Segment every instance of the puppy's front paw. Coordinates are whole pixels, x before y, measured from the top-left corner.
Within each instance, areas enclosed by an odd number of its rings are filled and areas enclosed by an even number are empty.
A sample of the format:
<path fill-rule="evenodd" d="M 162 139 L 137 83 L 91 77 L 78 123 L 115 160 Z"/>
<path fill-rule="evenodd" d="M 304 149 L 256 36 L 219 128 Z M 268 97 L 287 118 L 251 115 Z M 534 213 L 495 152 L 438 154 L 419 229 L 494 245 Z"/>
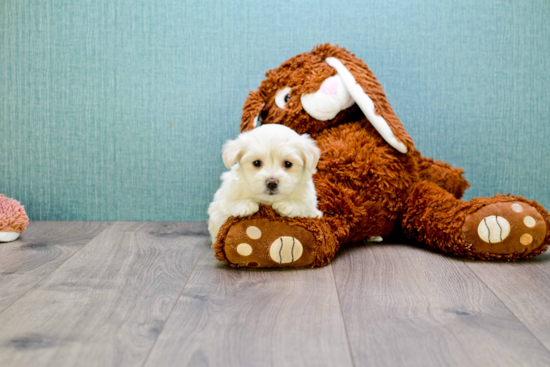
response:
<path fill-rule="evenodd" d="M 233 204 L 231 211 L 232 216 L 236 216 L 241 217 L 249 216 L 255 213 L 259 210 L 259 204 L 253 201 L 249 200 L 240 200 Z"/>
<path fill-rule="evenodd" d="M 272 205 L 273 208 L 279 215 L 288 217 L 292 217 L 292 218 L 300 215 L 300 209 L 297 205 L 290 202 L 284 201 L 279 201 L 281 202 L 277 202 Z"/>
<path fill-rule="evenodd" d="M 317 218 L 321 218 L 323 215 L 323 213 L 319 210 L 315 208 L 311 207 L 303 207 L 300 214 L 299 215 L 300 217 Z"/>

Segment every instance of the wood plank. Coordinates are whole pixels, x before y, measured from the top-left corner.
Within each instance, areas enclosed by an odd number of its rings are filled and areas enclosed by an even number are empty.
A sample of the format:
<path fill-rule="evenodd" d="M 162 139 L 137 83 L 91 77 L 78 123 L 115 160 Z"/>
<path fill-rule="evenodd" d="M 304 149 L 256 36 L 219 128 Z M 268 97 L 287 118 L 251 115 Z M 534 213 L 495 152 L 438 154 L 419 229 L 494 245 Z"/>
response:
<path fill-rule="evenodd" d="M 467 265 L 496 295 L 512 312 L 541 342 L 550 351 L 550 251 L 546 253 L 531 259 L 512 263 L 500 262 L 480 262 L 468 261 Z"/>
<path fill-rule="evenodd" d="M 31 222 L 27 229 L 17 241 L 6 243 L 0 243 L 0 313 L 39 282 L 50 274 L 106 228 L 110 225 L 105 222 Z"/>
<path fill-rule="evenodd" d="M 446 365 L 469 366 L 547 366 L 550 359 L 550 353 L 544 347 L 473 272 L 462 260 L 446 256 L 421 247 L 393 244 L 353 245 L 342 251 L 333 263 L 335 278 L 355 365 L 368 366 L 437 366 Z"/>
<path fill-rule="evenodd" d="M 234 269 L 217 261 L 211 251 L 204 251 L 174 310 L 147 361 L 146 366 L 265 366 L 348 366 L 352 364 L 331 268 L 288 270 Z"/>
<path fill-rule="evenodd" d="M 134 366 L 142 364 L 179 296 L 201 251 L 209 245 L 205 223 L 114 223 L 84 247 L 49 277 L 3 312 L 0 316 L 0 366 L 44 365 L 65 366 Z"/>

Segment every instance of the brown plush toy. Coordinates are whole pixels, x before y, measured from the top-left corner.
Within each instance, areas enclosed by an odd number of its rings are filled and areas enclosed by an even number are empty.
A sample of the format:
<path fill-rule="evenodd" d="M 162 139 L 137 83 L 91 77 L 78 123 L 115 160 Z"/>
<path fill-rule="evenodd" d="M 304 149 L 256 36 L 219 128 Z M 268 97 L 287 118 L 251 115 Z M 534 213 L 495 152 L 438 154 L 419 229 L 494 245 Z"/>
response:
<path fill-rule="evenodd" d="M 270 206 L 261 206 L 258 212 L 248 217 L 231 217 L 220 230 L 214 246 L 217 258 L 233 266 L 248 267 L 316 267 L 326 265 L 331 261 L 342 244 L 362 240 L 381 241 L 397 224 L 409 238 L 458 256 L 486 260 L 510 260 L 525 259 L 545 252 L 550 241 L 550 215 L 543 207 L 522 197 L 498 195 L 491 198 L 476 198 L 469 201 L 459 200 L 469 183 L 462 177 L 463 170 L 421 156 L 388 102 L 381 86 L 366 64 L 345 49 L 326 44 L 289 59 L 278 68 L 268 72 L 258 91 L 252 92 L 245 102 L 241 130 L 246 131 L 262 124 L 284 124 L 301 134 L 308 133 L 316 140 L 322 153 L 314 179 L 319 202 L 317 207 L 325 214 L 320 218 L 290 218 L 278 216 Z M 253 251 L 239 251 L 238 244 L 248 243 Z"/>

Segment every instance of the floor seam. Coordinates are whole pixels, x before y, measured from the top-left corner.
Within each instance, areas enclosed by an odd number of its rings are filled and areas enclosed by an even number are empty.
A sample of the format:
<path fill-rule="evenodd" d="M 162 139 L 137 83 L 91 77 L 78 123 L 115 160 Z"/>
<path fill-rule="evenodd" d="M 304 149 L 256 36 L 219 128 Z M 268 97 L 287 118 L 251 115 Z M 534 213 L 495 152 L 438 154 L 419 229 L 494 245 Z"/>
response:
<path fill-rule="evenodd" d="M 508 306 L 494 291 L 488 284 L 481 279 L 475 271 L 470 266 L 465 260 L 462 260 L 463 262 L 475 277 L 487 287 L 490 291 L 502 304 L 525 328 L 540 344 L 550 355 L 550 351 L 546 346 L 533 332 L 516 314 L 516 313 L 511 310 Z"/>
<path fill-rule="evenodd" d="M 176 298 L 174 304 L 162 326 L 155 340 L 145 358 L 143 363 L 141 365 L 142 367 L 145 366 L 150 356 L 156 345 L 158 340 L 162 334 L 166 325 L 178 303 L 181 296 L 193 274 L 200 259 L 202 255 L 206 249 L 208 244 L 211 241 L 207 241 L 207 243 L 202 247 L 204 247 L 201 251 L 187 279 L 180 292 Z"/>
<path fill-rule="evenodd" d="M 37 287 L 47 278 L 49 277 L 57 271 L 68 261 L 85 247 L 89 245 L 92 241 L 98 237 L 105 231 L 109 228 L 111 228 L 114 222 L 107 222 L 110 224 L 92 238 L 85 244 L 71 255 L 63 262 L 49 273 L 43 277 L 30 288 L 18 297 L 11 303 L 7 307 L 0 311 L 0 315 L 7 310 L 12 307 L 15 303 Z"/>
<path fill-rule="evenodd" d="M 336 276 L 335 276 L 333 264 L 328 265 L 331 267 L 331 271 L 333 275 L 333 280 L 338 301 L 341 317 L 348 346 L 348 349 L 352 366 L 356 367 L 355 366 L 355 363 L 353 355 L 351 348 L 351 344 L 350 341 L 346 323 L 343 313 L 342 304 L 341 302 L 337 284 L 336 281 Z"/>

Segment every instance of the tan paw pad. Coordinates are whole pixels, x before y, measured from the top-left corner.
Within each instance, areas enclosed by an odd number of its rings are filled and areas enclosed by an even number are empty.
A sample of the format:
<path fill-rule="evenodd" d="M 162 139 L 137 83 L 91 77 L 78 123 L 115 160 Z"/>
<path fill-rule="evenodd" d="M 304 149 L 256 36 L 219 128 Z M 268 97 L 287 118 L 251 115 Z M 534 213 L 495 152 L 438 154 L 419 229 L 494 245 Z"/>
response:
<path fill-rule="evenodd" d="M 529 234 L 525 233 L 527 234 L 523 234 L 520 238 L 520 243 L 525 246 L 527 246 L 531 244 L 533 240 L 533 237 Z"/>
<path fill-rule="evenodd" d="M 243 256 L 248 256 L 253 253 L 251 252 L 253 251 L 252 246 L 246 243 L 242 243 L 238 245 L 236 249 L 239 254 Z"/>
<path fill-rule="evenodd" d="M 531 228 L 535 227 L 536 223 L 535 219 L 534 218 L 530 216 L 526 216 L 525 218 L 524 216 L 523 222 L 527 227 Z"/>
<path fill-rule="evenodd" d="M 488 243 L 497 243 L 501 242 L 506 239 L 510 232 L 510 223 L 502 217 L 493 215 L 484 218 L 480 223 L 478 227 L 478 234 L 480 238 L 484 241 Z"/>
<path fill-rule="evenodd" d="M 270 257 L 276 262 L 280 264 L 286 264 L 291 263 L 298 260 L 302 255 L 303 251 L 303 247 L 300 241 L 296 238 L 287 236 L 283 236 L 274 241 L 270 247 Z"/>
<path fill-rule="evenodd" d="M 511 205 L 512 210 L 515 212 L 519 213 L 523 211 L 523 207 L 519 204 L 517 203 L 515 203 Z"/>
<path fill-rule="evenodd" d="M 260 229 L 258 227 L 254 226 L 249 226 L 246 230 L 247 235 L 252 239 L 258 239 L 261 237 L 262 233 Z"/>

